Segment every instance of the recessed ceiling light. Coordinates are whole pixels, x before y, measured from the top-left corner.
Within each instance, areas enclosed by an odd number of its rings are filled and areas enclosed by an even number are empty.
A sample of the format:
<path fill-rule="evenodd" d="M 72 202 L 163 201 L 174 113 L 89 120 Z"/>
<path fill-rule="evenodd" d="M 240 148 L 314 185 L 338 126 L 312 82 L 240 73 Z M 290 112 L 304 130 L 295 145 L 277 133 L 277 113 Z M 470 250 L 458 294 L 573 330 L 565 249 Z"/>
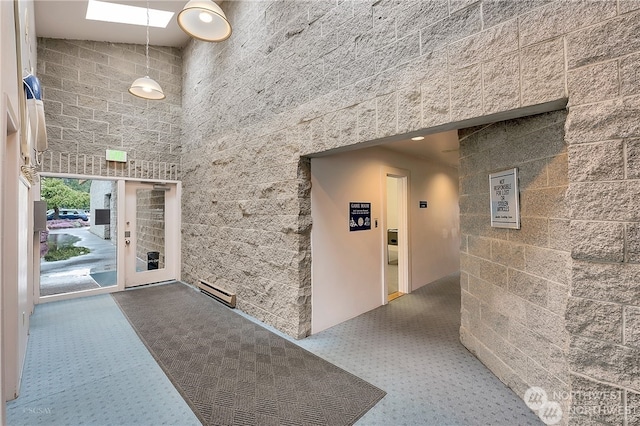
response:
<path fill-rule="evenodd" d="M 94 0 L 89 0 L 86 15 L 86 20 L 92 20 L 117 23 L 145 26 L 147 25 L 147 8 L 113 3 Z M 149 26 L 161 28 L 166 28 L 173 16 L 175 12 L 153 9 L 149 9 Z"/>
<path fill-rule="evenodd" d="M 424 140 L 426 138 L 423 136 L 415 136 L 417 137 L 412 137 L 411 140 L 416 141 Z"/>

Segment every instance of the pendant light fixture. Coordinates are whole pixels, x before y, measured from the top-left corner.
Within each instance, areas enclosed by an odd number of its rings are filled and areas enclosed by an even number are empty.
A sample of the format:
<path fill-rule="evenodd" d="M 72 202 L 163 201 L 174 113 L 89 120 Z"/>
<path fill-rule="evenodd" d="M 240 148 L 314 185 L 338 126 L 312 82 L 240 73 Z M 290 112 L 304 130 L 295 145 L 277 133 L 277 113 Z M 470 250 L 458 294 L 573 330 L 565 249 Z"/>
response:
<path fill-rule="evenodd" d="M 154 80 L 149 77 L 149 5 L 149 1 L 147 0 L 147 14 L 146 37 L 146 48 L 145 52 L 146 60 L 146 76 L 139 78 L 134 81 L 128 91 L 135 96 L 145 99 L 154 100 L 161 100 L 165 98 L 163 91 L 159 84 Z"/>
<path fill-rule="evenodd" d="M 184 7 L 177 17 L 178 24 L 183 31 L 192 37 L 203 41 L 212 42 L 220 42 L 229 38 L 232 32 L 232 28 L 223 11 L 217 4 L 210 0 L 190 0 Z"/>

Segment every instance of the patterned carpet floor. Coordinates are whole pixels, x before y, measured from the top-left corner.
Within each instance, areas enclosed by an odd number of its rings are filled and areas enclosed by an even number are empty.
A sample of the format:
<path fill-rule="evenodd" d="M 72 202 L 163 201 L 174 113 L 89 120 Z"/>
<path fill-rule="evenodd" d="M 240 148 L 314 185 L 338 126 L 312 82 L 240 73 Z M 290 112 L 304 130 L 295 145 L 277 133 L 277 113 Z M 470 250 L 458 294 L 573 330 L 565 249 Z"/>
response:
<path fill-rule="evenodd" d="M 385 392 L 237 314 L 219 303 L 181 283 L 176 283 L 121 292 L 112 295 L 146 346 L 204 425 L 348 425 L 353 423 L 384 397 Z"/>

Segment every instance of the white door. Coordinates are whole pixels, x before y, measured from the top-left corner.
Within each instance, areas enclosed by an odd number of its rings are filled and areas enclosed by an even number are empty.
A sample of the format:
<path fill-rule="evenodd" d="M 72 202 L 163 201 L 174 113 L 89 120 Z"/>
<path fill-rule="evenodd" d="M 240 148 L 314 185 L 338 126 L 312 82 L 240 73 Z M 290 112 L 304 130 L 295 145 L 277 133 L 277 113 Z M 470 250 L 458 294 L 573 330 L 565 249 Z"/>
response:
<path fill-rule="evenodd" d="M 124 248 L 125 276 L 125 288 L 169 280 L 180 279 L 180 183 L 159 184 L 155 183 L 126 181 L 125 186 L 125 216 L 122 230 L 118 230 L 119 242 L 120 246 Z"/>

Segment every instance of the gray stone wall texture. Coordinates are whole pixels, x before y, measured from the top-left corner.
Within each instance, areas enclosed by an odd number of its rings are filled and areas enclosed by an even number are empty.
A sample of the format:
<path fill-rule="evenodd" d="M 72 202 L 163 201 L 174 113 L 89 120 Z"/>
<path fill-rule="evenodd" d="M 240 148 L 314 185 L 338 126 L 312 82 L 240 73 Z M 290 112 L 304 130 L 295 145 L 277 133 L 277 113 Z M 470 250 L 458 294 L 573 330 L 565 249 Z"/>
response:
<path fill-rule="evenodd" d="M 568 230 L 568 245 L 573 260 L 569 272 L 570 290 L 565 317 L 569 335 L 567 359 L 572 377 L 573 406 L 576 410 L 571 418 L 575 423 L 640 424 L 640 269 L 638 253 L 640 213 L 640 165 L 638 161 L 640 130 L 640 8 L 639 1 L 619 1 L 616 15 L 566 35 L 567 81 L 569 104 L 565 136 L 569 157 L 568 171 L 569 181 L 567 196 L 571 221 Z M 604 398 L 594 398 L 599 392 Z M 600 405 L 608 410 L 597 410 Z"/>
<path fill-rule="evenodd" d="M 49 148 L 42 158 L 41 172 L 81 174 L 98 176 L 179 179 L 181 159 L 181 83 L 182 65 L 181 50 L 174 48 L 149 46 L 150 77 L 158 81 L 167 97 L 164 101 L 143 100 L 128 93 L 128 88 L 135 79 L 146 75 L 145 46 L 86 41 L 38 38 L 38 75 L 42 84 Z M 105 162 L 105 149 L 127 150 L 129 160 L 126 164 Z"/>
<path fill-rule="evenodd" d="M 494 371 L 499 378 L 522 396 L 533 384 L 545 390 L 550 398 L 557 401 L 564 412 L 568 412 L 570 402 L 566 397 L 570 390 L 568 367 L 565 354 L 569 336 L 565 325 L 566 303 L 569 291 L 570 258 L 568 209 L 565 196 L 568 185 L 568 164 L 564 133 L 566 111 L 550 113 L 460 130 L 460 175 L 461 271 L 462 303 L 461 340 L 464 345 Z M 521 229 L 492 228 L 490 223 L 488 174 L 515 167 L 519 169 Z M 563 398 L 553 398 L 554 394 Z"/>
<path fill-rule="evenodd" d="M 148 256 L 150 252 L 158 252 L 157 270 L 165 267 L 165 192 L 162 190 L 146 189 L 138 189 L 136 197 L 136 254 L 138 259 L 148 265 Z"/>
<path fill-rule="evenodd" d="M 319 1 L 227 2 L 222 5 L 234 26 L 234 36 L 220 45 L 193 41 L 185 48 L 183 85 L 184 255 L 183 276 L 192 283 L 201 277 L 238 292 L 240 309 L 296 337 L 309 333 L 310 293 L 309 191 L 308 164 L 299 157 L 421 129 L 464 128 L 529 106 L 568 99 L 568 114 L 566 122 L 567 171 L 547 179 L 547 183 L 522 202 L 548 207 L 547 194 L 564 213 L 528 217 L 516 241 L 508 240 L 528 253 L 505 282 L 527 303 L 519 337 L 500 334 L 501 316 L 496 315 L 475 339 L 494 354 L 477 352 L 486 364 L 522 395 L 525 386 L 542 385 L 572 391 L 559 401 L 565 410 L 562 422 L 631 424 L 638 421 L 637 401 L 640 388 L 638 333 L 639 282 L 638 151 L 640 132 L 640 40 L 640 2 L 631 0 L 577 1 L 409 1 Z M 614 390 L 620 410 L 587 410 L 593 391 Z M 548 242 L 534 241 L 537 237 L 547 227 Z M 523 158 L 523 167 L 537 167 L 534 160 Z M 503 270 L 506 265 L 491 258 L 490 265 Z M 487 236 L 467 234 L 476 244 Z M 516 347 L 497 346 L 520 338 Z M 558 190 L 564 180 L 567 194 Z M 526 333 L 536 327 L 538 335 Z M 539 354 L 527 349 L 538 346 Z"/>
<path fill-rule="evenodd" d="M 309 161 L 303 156 L 414 131 L 460 129 L 523 115 L 527 107 L 568 102 L 564 130 L 567 170 L 562 171 L 558 142 L 562 112 L 523 120 L 494 125 L 475 136 L 494 135 L 502 125 L 506 134 L 536 141 L 512 161 L 527 171 L 546 170 L 546 183 L 530 174 L 522 204 L 528 213 L 521 231 L 484 235 L 467 228 L 466 248 L 483 268 L 462 273 L 466 295 L 472 295 L 471 275 L 500 289 L 492 303 L 480 304 L 480 322 L 461 332 L 464 340 L 495 373 L 522 395 L 525 386 L 543 386 L 564 409 L 562 421 L 578 424 L 636 424 L 640 422 L 640 184 L 640 1 L 634 0 L 343 0 L 226 2 L 222 5 L 234 28 L 232 38 L 216 45 L 192 40 L 183 50 L 153 48 L 152 74 L 170 95 L 163 103 L 142 102 L 125 93 L 130 82 L 144 72 L 143 46 L 39 39 L 38 70 L 44 84 L 51 150 L 44 157 L 43 171 L 147 177 L 174 176 L 183 180 L 183 277 L 191 284 L 202 278 L 237 292 L 239 308 L 297 338 L 308 334 L 311 324 Z M 104 168 L 104 148 L 126 147 L 132 160 L 125 169 Z M 508 294 L 522 301 L 504 319 L 496 305 Z M 467 175 L 486 173 L 486 162 L 464 164 Z M 473 311 L 473 300 L 464 296 L 465 312 Z M 514 259 L 505 257 L 515 248 Z"/>

